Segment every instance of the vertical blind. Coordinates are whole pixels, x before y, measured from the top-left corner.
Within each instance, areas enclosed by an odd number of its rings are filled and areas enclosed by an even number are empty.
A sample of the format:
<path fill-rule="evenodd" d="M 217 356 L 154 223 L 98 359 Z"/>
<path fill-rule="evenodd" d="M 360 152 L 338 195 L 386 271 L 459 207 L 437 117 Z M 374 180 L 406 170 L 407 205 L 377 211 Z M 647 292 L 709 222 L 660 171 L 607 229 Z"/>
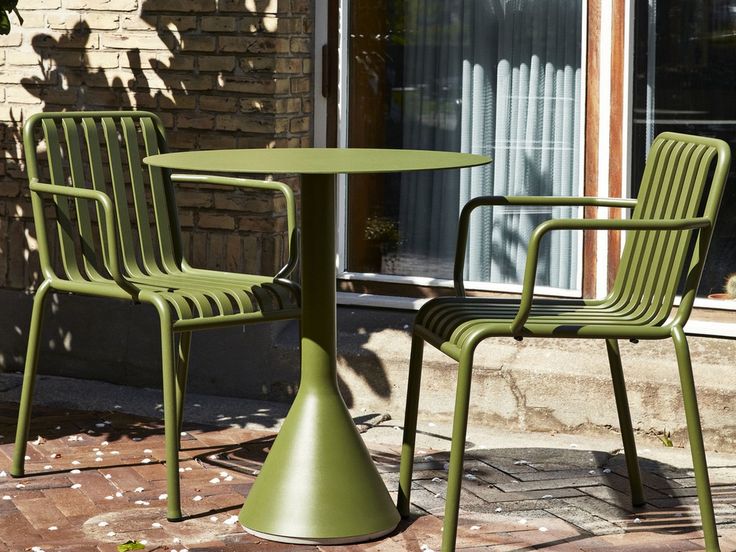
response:
<path fill-rule="evenodd" d="M 491 155 L 492 165 L 452 172 L 403 176 L 400 186 L 399 226 L 402 234 L 398 257 L 452 258 L 459 208 L 471 198 L 481 195 L 577 195 L 581 193 L 582 40 L 582 0 L 413 0 L 405 2 L 404 73 L 400 104 L 403 148 L 444 149 Z M 545 218 L 575 215 L 568 207 L 547 212 L 500 208 L 480 210 L 472 219 L 465 278 L 474 282 L 519 283 L 524 267 L 528 237 L 535 226 Z M 557 232 L 544 239 L 537 283 L 555 288 L 576 289 L 579 266 L 579 239 L 570 232 Z"/>

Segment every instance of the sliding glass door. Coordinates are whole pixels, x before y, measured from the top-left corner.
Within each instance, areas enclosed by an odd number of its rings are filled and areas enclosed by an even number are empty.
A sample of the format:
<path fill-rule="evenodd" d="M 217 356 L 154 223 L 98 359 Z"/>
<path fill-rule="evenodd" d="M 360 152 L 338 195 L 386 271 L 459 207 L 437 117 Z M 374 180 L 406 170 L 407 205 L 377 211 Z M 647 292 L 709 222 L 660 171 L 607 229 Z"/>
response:
<path fill-rule="evenodd" d="M 731 0 L 711 0 L 700 2 L 688 0 L 673 0 L 669 2 L 636 2 L 634 17 L 634 92 L 632 172 L 633 194 L 637 193 L 637 186 L 643 170 L 646 152 L 655 135 L 664 131 L 676 131 L 721 138 L 736 145 L 736 103 L 733 98 L 736 87 L 736 3 Z M 701 296 L 721 292 L 726 278 L 736 272 L 736 192 L 733 164 L 732 173 L 724 197 L 709 257 L 699 290 Z"/>
<path fill-rule="evenodd" d="M 347 48 L 343 70 L 347 70 L 347 145 L 354 147 L 379 147 L 453 150 L 491 155 L 494 163 L 485 167 L 440 173 L 353 177 L 347 189 L 347 271 L 451 279 L 458 213 L 465 202 L 478 195 L 582 195 L 582 119 L 584 102 L 582 53 L 584 10 L 580 0 L 353 0 L 343 3 L 347 10 Z M 534 226 L 549 216 L 577 216 L 570 208 L 525 210 L 500 208 L 480 211 L 472 220 L 465 278 L 471 281 L 501 285 L 520 283 L 525 260 L 527 240 Z M 545 239 L 537 284 L 560 290 L 579 291 L 581 276 L 581 236 L 563 231 Z"/>

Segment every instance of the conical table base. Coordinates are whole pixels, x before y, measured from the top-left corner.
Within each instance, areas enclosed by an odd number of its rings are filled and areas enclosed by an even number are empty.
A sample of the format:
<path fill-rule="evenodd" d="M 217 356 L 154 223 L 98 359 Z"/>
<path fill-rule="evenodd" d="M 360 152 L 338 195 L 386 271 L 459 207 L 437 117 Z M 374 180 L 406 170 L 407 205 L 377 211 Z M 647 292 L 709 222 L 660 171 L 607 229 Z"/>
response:
<path fill-rule="evenodd" d="M 370 540 L 391 532 L 399 522 L 400 517 L 337 390 L 319 393 L 302 389 L 295 402 L 256 480 L 247 497 L 239 518 L 242 525 L 251 533 L 271 540 L 308 544 L 340 544 Z"/>

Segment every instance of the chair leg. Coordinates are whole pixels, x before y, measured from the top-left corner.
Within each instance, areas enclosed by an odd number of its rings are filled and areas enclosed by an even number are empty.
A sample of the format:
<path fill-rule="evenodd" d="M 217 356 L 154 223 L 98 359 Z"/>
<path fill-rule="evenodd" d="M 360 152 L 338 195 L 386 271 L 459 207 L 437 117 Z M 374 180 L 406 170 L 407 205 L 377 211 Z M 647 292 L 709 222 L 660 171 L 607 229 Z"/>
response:
<path fill-rule="evenodd" d="M 449 467 L 445 511 L 443 527 L 442 552 L 454 552 L 459 514 L 460 496 L 463 474 L 463 464 L 469 406 L 473 356 L 475 347 L 473 345 L 462 349 L 458 370 L 458 377 L 456 393 Z"/>
<path fill-rule="evenodd" d="M 24 475 L 24 466 L 32 406 L 32 399 L 35 383 L 40 345 L 40 337 L 44 313 L 45 299 L 50 288 L 49 284 L 45 280 L 37 290 L 33 300 L 31 321 L 29 331 L 22 389 L 19 410 L 13 459 L 10 472 L 12 476 L 19 477 Z"/>
<path fill-rule="evenodd" d="M 619 422 L 624 449 L 630 486 L 632 503 L 635 507 L 643 505 L 645 501 L 635 441 L 625 383 L 618 344 L 616 339 L 606 339 L 606 344 Z"/>
<path fill-rule="evenodd" d="M 423 357 L 424 339 L 414 333 L 412 340 L 412 344 L 409 368 L 409 372 L 401 455 L 399 487 L 397 505 L 397 509 L 403 518 L 409 517 L 411 488 L 417 421 L 421 379 L 421 373 Z"/>
<path fill-rule="evenodd" d="M 178 339 L 176 365 L 176 402 L 178 435 L 180 435 L 182 430 L 183 424 L 184 400 L 187 386 L 191 337 L 191 332 L 182 332 Z M 180 445 L 180 437 L 178 441 Z"/>
<path fill-rule="evenodd" d="M 164 414 L 165 444 L 167 487 L 167 520 L 172 521 L 180 521 L 182 516 L 180 500 L 179 463 L 179 419 L 177 415 L 177 394 L 174 353 L 174 340 L 168 313 L 164 315 L 160 310 L 161 320 L 162 375 Z"/>
<path fill-rule="evenodd" d="M 683 398 L 689 440 L 694 469 L 697 492 L 706 549 L 709 552 L 716 552 L 720 551 L 707 466 L 695 386 L 689 349 L 685 334 L 681 327 L 677 326 L 672 329 L 672 336 L 675 347 Z"/>

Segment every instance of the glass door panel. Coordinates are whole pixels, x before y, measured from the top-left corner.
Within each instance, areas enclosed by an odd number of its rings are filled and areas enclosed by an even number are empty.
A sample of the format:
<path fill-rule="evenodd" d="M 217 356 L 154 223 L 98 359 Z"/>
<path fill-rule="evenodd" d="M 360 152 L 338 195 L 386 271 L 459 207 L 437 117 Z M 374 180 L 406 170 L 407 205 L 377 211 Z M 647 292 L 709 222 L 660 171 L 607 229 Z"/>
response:
<path fill-rule="evenodd" d="M 732 0 L 713 0 L 698 2 L 687 0 L 673 0 L 666 3 L 636 1 L 634 18 L 634 92 L 632 176 L 633 194 L 637 193 L 647 151 L 655 135 L 665 130 L 722 138 L 733 146 L 736 141 L 736 102 L 732 99 L 736 88 L 736 3 Z M 736 187 L 729 185 L 726 189 L 706 268 L 699 289 L 700 296 L 721 292 L 727 276 L 736 272 L 736 217 L 733 212 L 736 201 Z M 734 164 L 729 183 L 734 183 Z"/>
<path fill-rule="evenodd" d="M 581 195 L 581 130 L 583 102 L 582 69 L 583 0 L 501 0 L 494 3 L 476 0 L 352 0 L 349 4 L 347 52 L 348 88 L 348 145 L 352 147 L 381 147 L 462 151 L 490 155 L 494 161 L 491 166 L 438 173 L 350 177 L 347 202 L 348 238 L 347 267 L 349 271 L 451 279 L 458 215 L 463 204 L 477 195 Z M 471 224 L 466 280 L 512 285 L 520 282 L 525 261 L 527 239 L 535 226 L 549 216 L 576 216 L 571 208 L 528 210 L 500 209 L 479 211 Z M 544 241 L 538 284 L 564 290 L 579 290 L 581 241 L 574 233 L 559 232 Z"/>

